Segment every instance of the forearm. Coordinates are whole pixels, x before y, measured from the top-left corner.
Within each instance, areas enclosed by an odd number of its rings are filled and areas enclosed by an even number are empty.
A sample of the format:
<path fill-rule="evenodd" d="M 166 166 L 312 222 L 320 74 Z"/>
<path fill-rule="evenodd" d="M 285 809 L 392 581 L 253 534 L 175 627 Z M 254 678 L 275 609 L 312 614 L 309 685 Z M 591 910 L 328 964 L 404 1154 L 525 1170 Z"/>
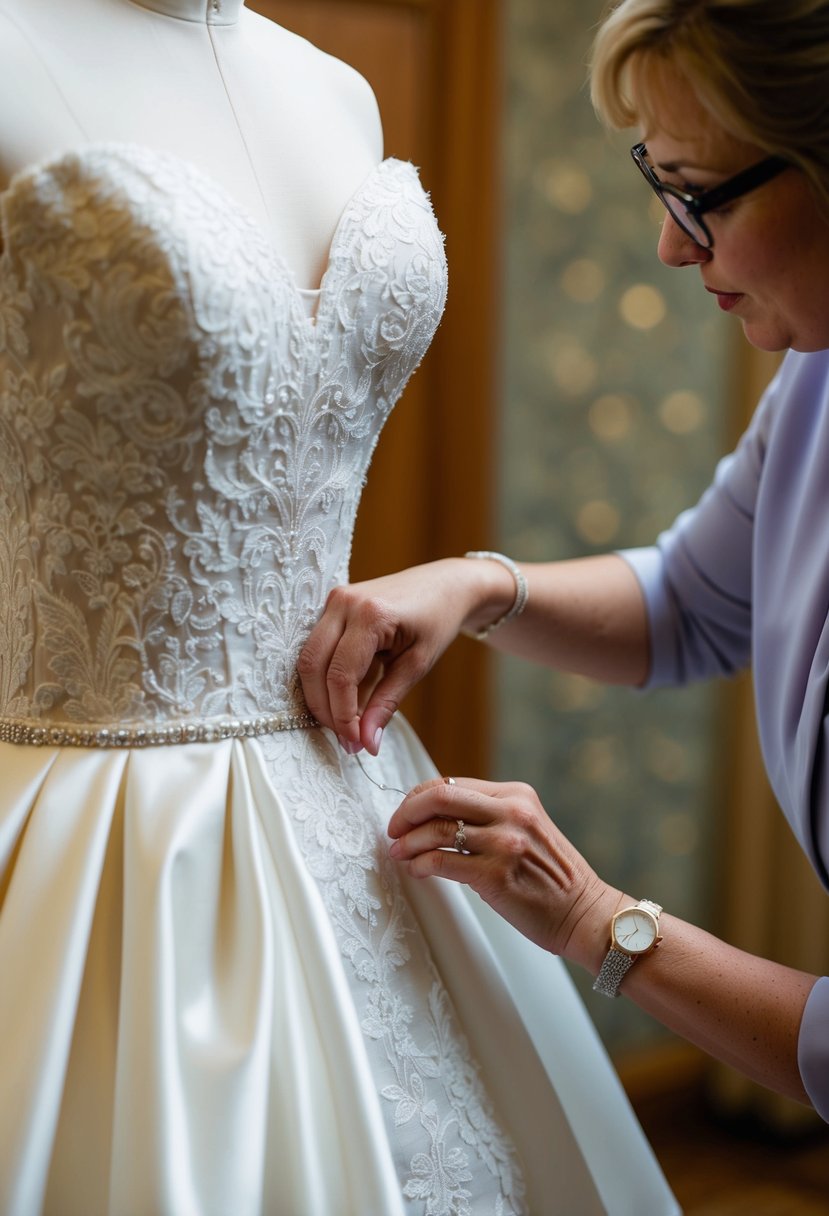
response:
<path fill-rule="evenodd" d="M 674 1032 L 767 1087 L 799 1101 L 809 1103 L 798 1069 L 797 1048 L 803 1012 L 816 977 L 746 953 L 665 912 L 660 919 L 661 944 L 651 953 L 637 960 L 622 982 L 621 993 Z M 596 976 L 607 949 L 609 919 L 618 908 L 637 902 L 608 888 L 606 896 L 590 911 L 590 926 L 581 925 L 573 937 L 573 958 Z"/>
<path fill-rule="evenodd" d="M 411 688 L 425 675 L 462 629 L 473 634 L 499 621 L 516 602 L 516 579 L 501 561 L 451 557 L 360 583 L 336 587 L 331 591 L 323 613 L 304 645 L 297 666 L 308 708 L 321 724 L 335 731 L 343 746 L 377 753 L 384 729 Z M 522 565 L 530 588 L 527 609 L 489 635 L 500 649 L 542 664 L 610 683 L 642 684 L 649 667 L 648 630 L 644 601 L 636 576 L 622 558 L 610 556 L 548 564 Z"/>
<path fill-rule="evenodd" d="M 528 581 L 529 599 L 524 613 L 493 632 L 487 641 L 498 650 L 564 671 L 582 675 L 607 683 L 639 685 L 646 679 L 649 666 L 648 627 L 644 600 L 637 578 L 624 560 L 613 554 L 544 564 L 521 563 L 521 569 Z M 474 563 L 487 569 L 478 573 L 479 598 L 467 624 L 478 629 L 507 610 L 516 590 L 509 572 L 492 562 Z"/>

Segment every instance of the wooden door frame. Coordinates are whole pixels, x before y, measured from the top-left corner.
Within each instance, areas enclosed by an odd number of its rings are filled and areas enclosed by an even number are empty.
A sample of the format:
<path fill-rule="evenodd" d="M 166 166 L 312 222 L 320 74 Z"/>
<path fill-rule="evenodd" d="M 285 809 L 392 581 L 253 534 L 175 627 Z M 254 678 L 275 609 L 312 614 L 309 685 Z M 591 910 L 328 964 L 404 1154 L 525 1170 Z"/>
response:
<path fill-rule="evenodd" d="M 395 3 L 415 3 L 429 12 L 439 52 L 435 65 L 431 177 L 434 206 L 445 235 L 451 285 L 446 315 L 430 355 L 429 379 L 434 386 L 429 430 L 434 436 L 431 507 L 428 558 L 462 553 L 468 549 L 493 547 L 495 533 L 497 429 L 500 375 L 500 331 L 502 200 L 500 137 L 503 111 L 501 50 L 503 41 L 501 0 L 391 0 Z M 491 733 L 492 659 L 486 648 L 462 638 L 448 651 L 429 679 L 423 718 L 417 725 L 429 749 L 443 770 L 488 775 L 491 767 Z"/>

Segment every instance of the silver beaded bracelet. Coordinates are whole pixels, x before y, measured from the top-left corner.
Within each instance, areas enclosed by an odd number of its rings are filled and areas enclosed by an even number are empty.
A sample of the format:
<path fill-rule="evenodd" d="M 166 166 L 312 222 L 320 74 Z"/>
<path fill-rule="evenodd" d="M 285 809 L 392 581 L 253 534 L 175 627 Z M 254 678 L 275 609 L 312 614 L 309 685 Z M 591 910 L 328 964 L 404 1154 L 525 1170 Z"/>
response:
<path fill-rule="evenodd" d="M 496 629 L 520 615 L 524 610 L 528 601 L 528 587 L 526 578 L 513 560 L 502 553 L 491 551 L 470 551 L 463 554 L 466 559 L 487 559 L 499 562 L 511 573 L 515 581 L 516 590 L 515 597 L 511 606 L 505 613 L 487 626 L 478 631 L 464 630 L 467 635 L 477 640 L 483 640 Z"/>

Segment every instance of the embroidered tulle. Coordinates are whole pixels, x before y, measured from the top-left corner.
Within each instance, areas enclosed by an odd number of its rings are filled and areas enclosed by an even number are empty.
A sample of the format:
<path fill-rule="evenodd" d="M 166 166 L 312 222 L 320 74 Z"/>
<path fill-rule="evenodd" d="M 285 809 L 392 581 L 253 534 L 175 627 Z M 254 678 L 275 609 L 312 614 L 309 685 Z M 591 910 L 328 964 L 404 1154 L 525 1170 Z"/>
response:
<path fill-rule="evenodd" d="M 348 576 L 349 546 L 361 487 L 381 426 L 428 345 L 443 311 L 447 283 L 442 239 L 413 167 L 393 160 L 382 163 L 353 198 L 337 227 L 315 321 L 266 236 L 204 174 L 169 155 L 125 145 L 93 145 L 21 174 L 3 196 L 3 253 L 0 263 L 0 720 L 45 734 L 22 742 L 75 743 L 92 729 L 157 732 L 218 721 L 305 721 L 295 671 L 297 655 L 332 586 Z M 255 732 L 335 929 L 392 1142 L 406 1147 L 400 1189 L 423 1214 L 516 1213 L 522 1209 L 522 1181 L 510 1145 L 496 1119 L 437 972 L 418 934 L 382 841 L 389 800 L 368 810 L 367 783 L 357 767 L 341 761 L 318 730 L 275 735 Z"/>

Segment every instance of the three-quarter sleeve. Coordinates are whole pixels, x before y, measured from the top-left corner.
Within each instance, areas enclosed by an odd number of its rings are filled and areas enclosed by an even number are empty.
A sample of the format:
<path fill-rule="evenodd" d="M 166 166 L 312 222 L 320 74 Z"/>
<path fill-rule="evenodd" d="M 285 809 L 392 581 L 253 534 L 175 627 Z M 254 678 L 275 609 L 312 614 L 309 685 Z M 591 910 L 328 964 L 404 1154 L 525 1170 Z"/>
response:
<path fill-rule="evenodd" d="M 801 1024 L 798 1042 L 798 1064 L 803 1085 L 815 1109 L 824 1121 L 829 1122 L 829 977 L 823 977 L 816 982 L 807 1000 Z"/>

